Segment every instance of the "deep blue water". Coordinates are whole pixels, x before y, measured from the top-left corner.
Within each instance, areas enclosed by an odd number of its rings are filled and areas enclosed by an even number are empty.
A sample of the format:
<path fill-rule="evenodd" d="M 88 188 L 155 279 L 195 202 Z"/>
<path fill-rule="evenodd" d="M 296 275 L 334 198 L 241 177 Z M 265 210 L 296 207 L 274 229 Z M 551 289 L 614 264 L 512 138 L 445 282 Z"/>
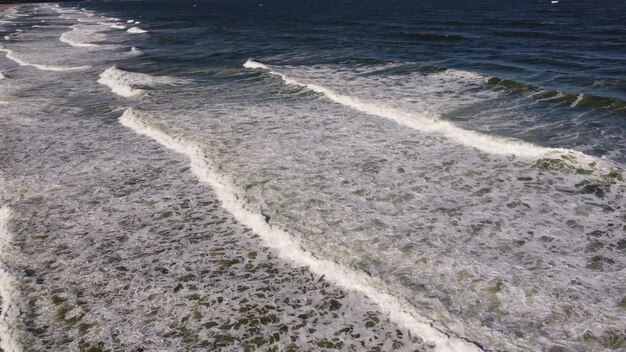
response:
<path fill-rule="evenodd" d="M 318 1 L 304 2 L 282 1 L 186 1 L 178 2 L 157 1 L 146 7 L 145 2 L 108 2 L 87 5 L 91 8 L 143 19 L 154 35 L 142 45 L 154 50 L 139 59 L 142 66 L 169 64 L 171 70 L 192 75 L 196 79 L 212 79 L 211 74 L 217 67 L 237 67 L 251 57 L 275 65 L 380 65 L 392 63 L 404 63 L 387 74 L 401 75 L 452 68 L 480 73 L 491 78 L 482 89 L 503 91 L 509 104 L 487 101 L 481 109 L 493 109 L 480 115 L 460 111 L 446 116 L 464 127 L 518 138 L 547 146 L 571 148 L 599 156 L 606 156 L 621 162 L 625 160 L 626 73 L 625 4 L 619 0 L 594 4 L 584 1 L 564 1 L 557 3 L 530 1 L 501 2 L 497 1 L 384 1 Z M 582 93 L 582 101 L 574 104 Z"/>

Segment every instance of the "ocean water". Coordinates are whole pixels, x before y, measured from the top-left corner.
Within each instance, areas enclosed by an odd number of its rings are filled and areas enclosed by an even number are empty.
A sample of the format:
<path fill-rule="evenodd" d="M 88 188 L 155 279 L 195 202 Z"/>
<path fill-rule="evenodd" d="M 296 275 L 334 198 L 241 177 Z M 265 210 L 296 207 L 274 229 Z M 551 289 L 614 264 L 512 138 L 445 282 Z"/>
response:
<path fill-rule="evenodd" d="M 321 351 L 626 351 L 626 58 L 626 4 L 616 0 L 593 3 L 586 1 L 380 1 L 185 0 L 181 1 L 122 1 L 19 5 L 0 14 L 0 351 Z"/>

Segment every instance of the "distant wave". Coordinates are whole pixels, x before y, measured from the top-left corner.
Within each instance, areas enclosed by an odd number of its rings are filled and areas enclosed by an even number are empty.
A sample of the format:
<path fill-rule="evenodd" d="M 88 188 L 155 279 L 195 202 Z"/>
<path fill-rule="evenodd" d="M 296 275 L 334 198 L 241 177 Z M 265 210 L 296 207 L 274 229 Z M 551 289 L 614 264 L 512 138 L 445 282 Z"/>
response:
<path fill-rule="evenodd" d="M 439 134 L 463 145 L 475 148 L 491 154 L 512 155 L 528 158 L 540 158 L 550 154 L 573 153 L 582 156 L 582 153 L 566 149 L 543 147 L 515 139 L 490 135 L 460 128 L 448 121 L 431 118 L 408 111 L 386 106 L 384 102 L 367 100 L 338 93 L 326 87 L 312 83 L 302 82 L 286 75 L 269 66 L 249 59 L 244 65 L 245 68 L 256 69 L 263 69 L 274 75 L 281 77 L 285 83 L 303 87 L 324 95 L 332 101 L 355 109 L 365 113 L 390 119 L 400 124 L 423 132 Z M 460 74 L 456 70 L 450 74 Z M 474 77 L 483 77 L 479 74 Z"/>
<path fill-rule="evenodd" d="M 138 27 L 133 27 L 129 29 L 128 28 L 127 32 L 133 34 L 138 34 L 147 33 L 147 31 L 142 29 Z"/>
<path fill-rule="evenodd" d="M 384 312 L 388 314 L 391 320 L 404 327 L 427 342 L 435 344 L 435 351 L 460 351 L 466 352 L 481 351 L 476 345 L 446 334 L 433 327 L 430 321 L 420 316 L 413 307 L 402 303 L 396 298 L 377 289 L 374 280 L 365 274 L 351 270 L 334 262 L 318 258 L 303 250 L 299 241 L 287 232 L 267 223 L 263 215 L 252 210 L 250 205 L 244 202 L 237 192 L 236 187 L 225 177 L 217 172 L 206 156 L 206 152 L 195 143 L 173 137 L 150 125 L 146 114 L 131 108 L 125 111 L 119 120 L 121 124 L 141 135 L 145 135 L 166 147 L 189 158 L 192 172 L 203 182 L 213 188 L 224 209 L 231 213 L 241 223 L 254 231 L 266 245 L 276 251 L 279 256 L 300 266 L 306 266 L 314 273 L 344 288 L 361 293 L 377 303 Z"/>
<path fill-rule="evenodd" d="M 512 80 L 495 77 L 491 77 L 487 80 L 487 84 L 494 87 L 508 89 L 506 90 L 522 93 L 537 93 L 533 95 L 540 100 L 546 101 L 561 102 L 567 104 L 571 107 L 578 107 L 576 106 L 595 108 L 605 108 L 614 111 L 626 112 L 626 101 L 610 97 L 605 97 L 579 93 L 561 92 L 542 88 L 529 84 Z"/>
<path fill-rule="evenodd" d="M 140 95 L 146 91 L 139 87 L 153 87 L 159 85 L 174 84 L 178 82 L 178 80 L 170 77 L 158 76 L 153 76 L 146 74 L 132 72 L 123 70 L 113 66 L 104 71 L 100 76 L 98 83 L 108 86 L 115 94 L 128 98 L 134 97 Z"/>
<path fill-rule="evenodd" d="M 130 51 L 129 52 L 134 55 L 140 55 L 144 53 L 140 49 L 136 47 L 132 47 Z"/>
<path fill-rule="evenodd" d="M 41 70 L 48 71 L 71 71 L 82 70 L 90 68 L 92 66 L 85 65 L 87 66 L 72 67 L 58 66 L 37 64 L 28 62 L 15 56 L 15 54 L 12 50 L 4 48 L 5 47 L 0 47 L 0 51 L 4 51 L 6 53 L 6 57 L 22 66 L 28 66 L 36 68 Z"/>
<path fill-rule="evenodd" d="M 7 271 L 4 263 L 0 261 L 0 299 L 2 304 L 0 308 L 0 350 L 7 352 L 21 352 L 22 349 L 18 342 L 18 333 L 15 328 L 15 323 L 20 313 L 19 307 L 14 300 L 18 295 L 17 283 L 13 276 Z M 11 214 L 9 207 L 2 207 L 0 210 L 0 260 L 3 257 L 4 251 L 10 240 L 10 234 L 7 227 Z"/>
<path fill-rule="evenodd" d="M 497 32 L 497 34 L 507 37 L 517 37 L 533 39 L 543 39 L 566 40 L 577 40 L 582 38 L 572 35 L 546 32 L 532 31 L 505 31 L 503 32 Z"/>
<path fill-rule="evenodd" d="M 114 24 L 110 26 L 110 28 L 117 29 L 126 29 L 126 26 L 118 24 Z"/>
<path fill-rule="evenodd" d="M 466 39 L 466 38 L 460 35 L 453 34 L 437 33 L 410 32 L 403 31 L 394 31 L 389 33 L 390 36 L 401 39 L 405 39 L 421 41 L 430 41 L 434 42 L 439 41 L 458 41 Z"/>

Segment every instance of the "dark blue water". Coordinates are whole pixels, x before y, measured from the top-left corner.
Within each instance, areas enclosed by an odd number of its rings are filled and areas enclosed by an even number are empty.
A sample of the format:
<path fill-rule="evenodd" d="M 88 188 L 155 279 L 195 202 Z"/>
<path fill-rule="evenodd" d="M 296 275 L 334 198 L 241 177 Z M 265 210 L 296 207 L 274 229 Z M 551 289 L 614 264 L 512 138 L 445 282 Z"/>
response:
<path fill-rule="evenodd" d="M 24 5 L 5 10 L 0 18 L 0 235 L 0 351 L 88 350 L 95 351 L 267 350 L 582 351 L 620 351 L 626 349 L 626 256 L 626 181 L 626 2 L 614 0 L 597 3 L 586 1 L 326 1 L 183 1 L 119 1 Z"/>
<path fill-rule="evenodd" d="M 198 77 L 198 70 L 207 70 L 207 80 L 215 67 L 235 67 L 251 57 L 276 65 L 366 65 L 400 63 L 405 65 L 383 74 L 406 75 L 419 71 L 427 72 L 452 68 L 480 73 L 491 78 L 482 89 L 503 91 L 509 103 L 493 102 L 480 109 L 490 109 L 482 114 L 458 112 L 447 117 L 465 127 L 519 138 L 547 146 L 571 148 L 623 162 L 626 107 L 625 4 L 617 0 L 594 4 L 584 1 L 564 1 L 559 3 L 524 1 L 504 4 L 496 1 L 465 2 L 461 1 L 380 2 L 376 1 L 308 2 L 209 1 L 185 2 L 151 2 L 148 10 L 143 2 L 93 4 L 93 8 L 144 19 L 154 34 L 144 45 L 155 50 L 142 59 L 142 66 L 148 58 L 157 66 L 167 61 L 171 69 Z"/>

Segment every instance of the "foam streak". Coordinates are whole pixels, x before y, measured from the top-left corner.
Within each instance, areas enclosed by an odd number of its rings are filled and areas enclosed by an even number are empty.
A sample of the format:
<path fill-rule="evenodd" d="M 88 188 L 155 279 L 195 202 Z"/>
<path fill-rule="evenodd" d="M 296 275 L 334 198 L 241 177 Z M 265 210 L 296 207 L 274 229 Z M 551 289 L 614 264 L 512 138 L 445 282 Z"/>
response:
<path fill-rule="evenodd" d="M 420 316 L 411 306 L 402 303 L 392 295 L 376 290 L 375 280 L 362 273 L 347 269 L 334 262 L 317 258 L 303 250 L 299 241 L 282 229 L 269 225 L 261 214 L 253 211 L 238 195 L 230 181 L 218 173 L 207 159 L 205 151 L 194 143 L 175 138 L 149 125 L 144 114 L 131 108 L 126 110 L 120 118 L 120 123 L 141 135 L 145 135 L 166 147 L 189 158 L 192 172 L 203 182 L 212 187 L 223 207 L 233 215 L 237 221 L 253 230 L 262 239 L 266 246 L 273 249 L 280 257 L 297 265 L 307 267 L 316 275 L 324 275 L 326 279 L 346 289 L 359 292 L 378 304 L 383 312 L 389 314 L 389 318 L 399 325 L 405 327 L 424 340 L 436 345 L 435 351 L 481 351 L 478 347 L 461 339 L 447 335 L 432 326 L 432 322 Z"/>
<path fill-rule="evenodd" d="M 526 158 L 539 158 L 551 153 L 568 153 L 583 154 L 565 149 L 543 147 L 515 139 L 484 134 L 476 131 L 462 129 L 450 122 L 417 114 L 391 107 L 386 106 L 378 101 L 371 101 L 338 93 L 329 88 L 317 84 L 299 81 L 282 73 L 267 65 L 249 59 L 244 65 L 245 68 L 266 70 L 271 74 L 278 76 L 287 84 L 300 86 L 321 94 L 335 102 L 365 113 L 390 119 L 402 125 L 422 132 L 438 134 L 463 145 L 475 148 L 487 153 L 501 155 L 513 155 Z"/>
<path fill-rule="evenodd" d="M 11 274 L 7 271 L 2 259 L 6 247 L 10 240 L 9 232 L 7 228 L 11 213 L 9 207 L 2 207 L 0 210 L 0 297 L 2 304 L 0 314 L 0 350 L 7 352 L 21 352 L 22 350 L 18 343 L 17 332 L 13 329 L 19 315 L 19 307 L 14 303 L 14 299 L 17 295 L 17 283 Z"/>
<path fill-rule="evenodd" d="M 0 46 L 0 51 L 4 51 L 6 53 L 6 57 L 11 60 L 17 63 L 21 66 L 27 66 L 36 68 L 40 70 L 60 72 L 65 71 L 71 71 L 82 70 L 90 68 L 90 66 L 71 67 L 67 67 L 46 65 L 36 64 L 25 61 L 15 56 L 15 53 L 11 50 L 1 47 Z"/>

